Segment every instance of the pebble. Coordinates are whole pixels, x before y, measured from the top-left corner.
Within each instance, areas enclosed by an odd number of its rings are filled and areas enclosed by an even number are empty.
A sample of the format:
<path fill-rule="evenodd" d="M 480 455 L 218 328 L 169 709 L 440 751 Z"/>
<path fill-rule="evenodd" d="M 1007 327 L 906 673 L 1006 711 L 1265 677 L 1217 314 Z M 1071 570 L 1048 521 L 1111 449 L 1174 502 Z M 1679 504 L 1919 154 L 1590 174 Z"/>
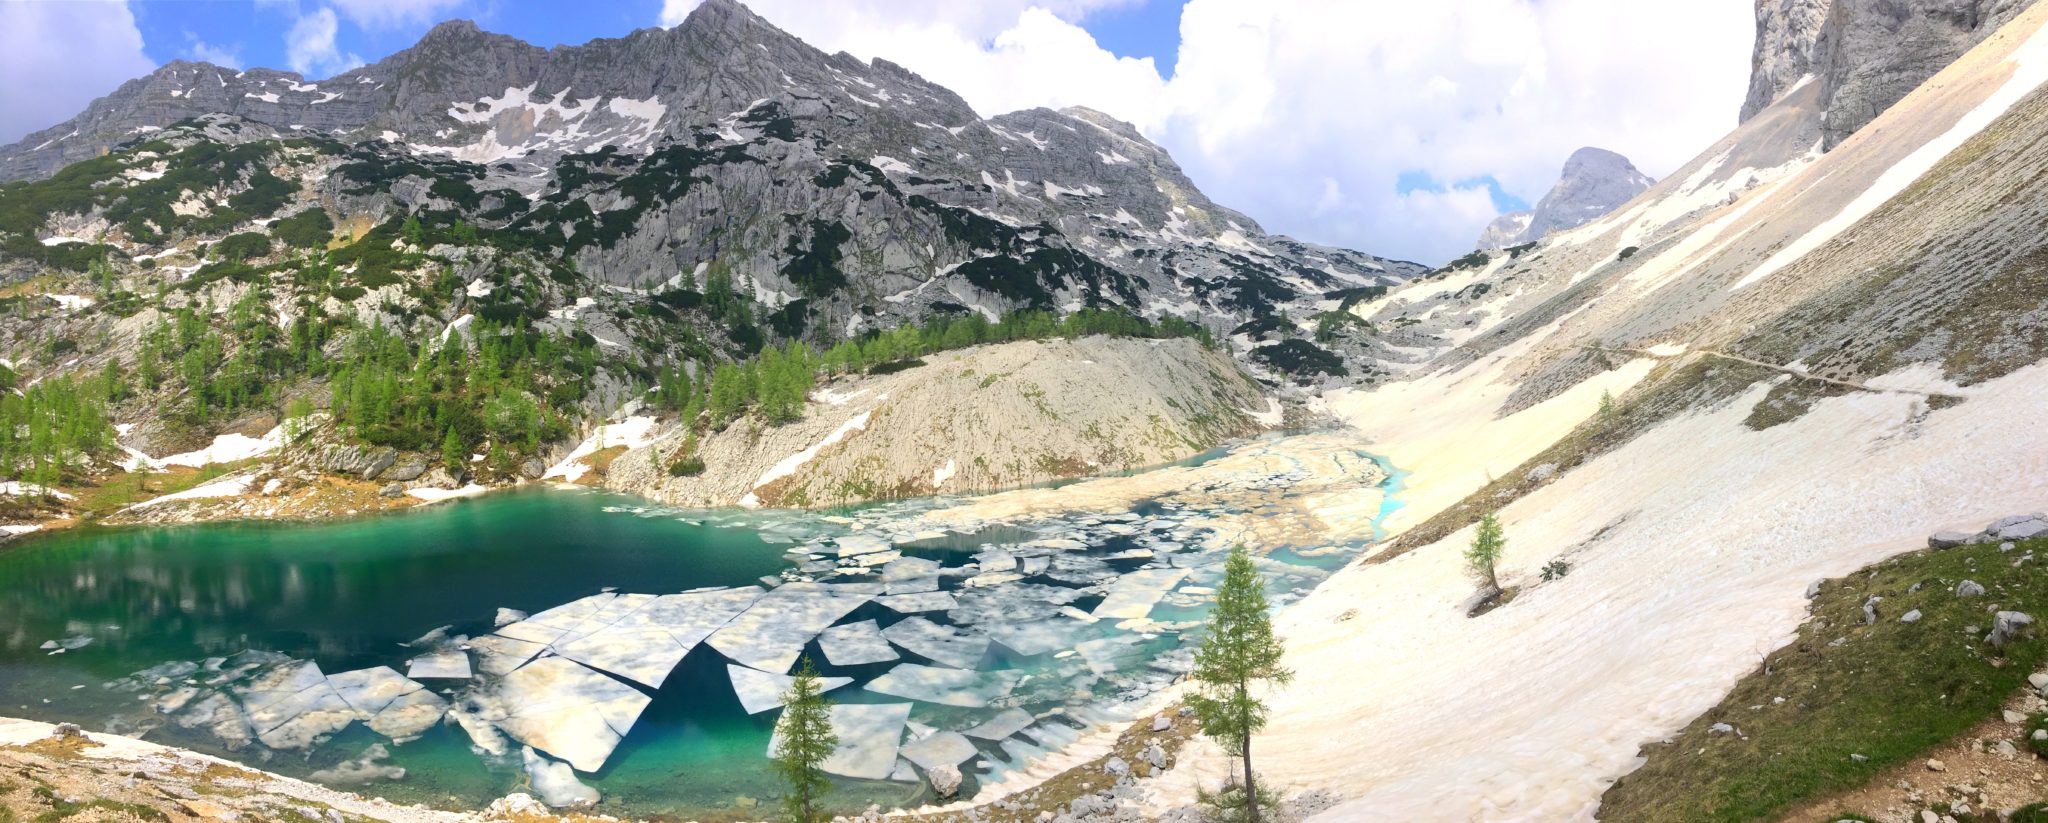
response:
<path fill-rule="evenodd" d="M 1925 762 L 1925 766 L 1929 771 L 1938 772 L 1946 772 L 1946 765 L 1940 760 L 1930 758 Z"/>

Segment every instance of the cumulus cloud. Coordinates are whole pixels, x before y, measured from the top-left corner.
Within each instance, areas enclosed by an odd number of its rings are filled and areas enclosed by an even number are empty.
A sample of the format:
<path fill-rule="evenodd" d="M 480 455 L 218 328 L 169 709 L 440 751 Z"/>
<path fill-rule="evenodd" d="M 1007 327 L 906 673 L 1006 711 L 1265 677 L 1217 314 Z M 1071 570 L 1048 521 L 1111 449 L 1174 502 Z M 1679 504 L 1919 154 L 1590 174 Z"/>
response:
<path fill-rule="evenodd" d="M 121 2 L 87 2 L 61 3 L 10 0 L 0 3 L 0 87 L 0 144 L 12 143 L 31 132 L 46 128 L 75 114 L 91 100 L 114 90 L 124 81 L 152 71 L 156 64 L 144 54 L 142 36 L 127 5 Z"/>
<path fill-rule="evenodd" d="M 186 44 L 178 53 L 185 59 L 210 63 L 221 67 L 239 70 L 244 68 L 238 47 L 216 45 L 204 41 L 188 31 L 185 32 Z"/>
<path fill-rule="evenodd" d="M 291 69 L 309 78 L 318 79 L 363 65 L 363 60 L 355 54 L 341 52 L 337 45 L 338 20 L 333 8 L 324 6 L 312 13 L 299 16 L 285 35 L 287 62 Z"/>
<path fill-rule="evenodd" d="M 1401 192 L 1396 183 L 1405 172 L 1449 182 L 1493 178 L 1512 194 L 1533 202 L 1543 194 L 1572 150 L 1590 144 L 1622 152 L 1652 176 L 1666 175 L 1733 126 L 1744 90 L 1753 26 L 1749 4 L 1722 0 L 1460 0 L 1454 3 L 1332 3 L 1319 0 L 1189 0 L 1183 12 L 1176 74 L 1163 81 L 1150 61 L 1119 58 L 1102 49 L 1080 24 L 1111 0 L 945 2 L 941 0 L 851 0 L 821 8 L 801 0 L 754 0 L 755 11 L 822 49 L 890 59 L 957 91 L 984 115 L 1036 106 L 1088 105 L 1127 120 L 1167 148 L 1211 198 L 1258 218 L 1269 230 L 1392 256 L 1438 262 L 1465 252 L 1496 211 L 1483 185 Z M 680 22 L 697 0 L 666 0 L 663 23 Z"/>

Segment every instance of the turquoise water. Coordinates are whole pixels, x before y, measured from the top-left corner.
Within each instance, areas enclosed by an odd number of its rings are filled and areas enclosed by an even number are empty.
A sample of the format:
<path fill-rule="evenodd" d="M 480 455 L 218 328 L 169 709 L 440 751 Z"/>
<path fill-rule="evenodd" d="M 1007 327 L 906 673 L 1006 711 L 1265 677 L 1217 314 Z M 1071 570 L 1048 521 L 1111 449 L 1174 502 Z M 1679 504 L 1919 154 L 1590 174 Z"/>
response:
<path fill-rule="evenodd" d="M 138 686 L 129 675 L 171 661 L 200 661 L 254 649 L 316 662 L 328 674 L 381 665 L 403 670 L 415 651 L 401 645 L 444 626 L 452 635 L 486 635 L 500 606 L 534 613 L 613 588 L 628 592 L 673 592 L 708 586 L 741 586 L 790 570 L 808 541 L 845 530 L 811 514 L 667 510 L 642 499 L 589 491 L 539 489 L 498 493 L 400 513 L 310 524 L 233 523 L 56 532 L 0 547 L 0 714 L 79 724 L 225 756 L 305 778 L 383 743 L 408 776 L 351 788 L 403 802 L 469 809 L 527 785 L 516 758 L 482 757 L 456 725 L 437 725 L 418 740 L 395 746 L 358 723 L 310 751 L 227 750 L 211 734 L 182 728 L 156 712 L 151 700 L 166 690 Z M 732 692 L 723 657 L 701 645 L 675 670 L 602 771 L 584 779 L 604 793 L 601 813 L 706 819 L 759 818 L 780 792 L 764 761 L 776 712 L 746 716 Z M 1147 502 L 1125 517 L 1169 525 L 1113 535 L 1087 524 L 1110 518 L 1042 519 L 896 545 L 906 553 L 958 567 L 983 548 L 1054 535 L 1079 536 L 1116 573 L 1130 573 L 1148 561 L 1107 559 L 1108 554 L 1170 540 L 1191 585 L 1212 586 L 1221 547 L 1195 548 L 1199 536 L 1171 524 L 1179 515 Z M 1113 702 L 1171 682 L 1172 665 L 1135 663 L 1113 675 L 1094 678 L 1078 660 L 1012 656 L 996 646 L 986 667 L 1023 669 L 1044 675 L 1018 697 L 1033 713 Z M 1307 554 L 1277 546 L 1269 556 L 1272 592 L 1301 591 L 1355 556 L 1357 547 L 1320 547 Z M 840 811 L 920 802 L 920 785 L 842 780 L 831 801 Z M 965 728 L 988 713 L 919 703 L 912 720 L 941 728 Z M 839 511 L 876 527 L 943 501 L 906 501 Z M 1133 649 L 1145 659 L 1186 659 L 1186 641 L 1175 631 L 1149 635 Z M 1169 598 L 1151 612 L 1156 621 L 1201 621 L 1207 602 Z M 1387 472 L 1381 520 L 1398 507 L 1401 471 L 1363 454 Z M 870 602 L 840 622 L 878 619 L 884 627 L 903 617 Z M 901 702 L 854 686 L 827 694 L 839 702 Z M 999 765 L 1031 750 L 983 747 L 984 760 Z M 893 663 L 823 672 L 872 679 Z M 53 655 L 42 644 L 82 638 L 91 643 Z M 1085 611 L 1101 599 L 1094 593 L 1074 602 Z M 1182 461 L 1190 466 L 1214 458 L 1221 450 Z M 1083 637 L 1114 634 L 1105 622 Z M 949 624 L 944 612 L 925 616 Z"/>
<path fill-rule="evenodd" d="M 223 750 L 212 737 L 164 723 L 132 695 L 101 685 L 157 664 L 262 649 L 315 661 L 328 673 L 378 665 L 402 666 L 412 652 L 399 645 L 443 625 L 473 636 L 488 632 L 497 607 L 538 611 L 610 588 L 658 592 L 717 585 L 745 585 L 786 568 L 786 544 L 764 542 L 756 531 L 605 512 L 605 506 L 643 501 L 598 493 L 539 490 L 495 494 L 404 513 L 316 524 L 237 523 L 53 533 L 0 550 L 0 711 L 36 719 L 77 721 L 89 727 L 143 733 L 149 739 L 248 760 L 271 770 L 302 776 L 358 754 L 382 738 L 356 725 L 310 754 L 276 752 L 268 760 Z M 648 812 L 714 813 L 744 796 L 766 800 L 777 792 L 761 767 L 775 713 L 745 716 L 729 690 L 722 659 L 701 646 L 684 663 L 595 780 L 610 806 Z M 520 787 L 518 769 L 478 758 L 461 730 L 439 725 L 419 741 L 388 747 L 408 778 L 363 787 L 391 799 L 467 808 Z M 904 795 L 905 786 L 847 784 L 840 800 L 849 807 Z M 45 640 L 91 636 L 91 644 L 56 656 L 38 648 Z"/>

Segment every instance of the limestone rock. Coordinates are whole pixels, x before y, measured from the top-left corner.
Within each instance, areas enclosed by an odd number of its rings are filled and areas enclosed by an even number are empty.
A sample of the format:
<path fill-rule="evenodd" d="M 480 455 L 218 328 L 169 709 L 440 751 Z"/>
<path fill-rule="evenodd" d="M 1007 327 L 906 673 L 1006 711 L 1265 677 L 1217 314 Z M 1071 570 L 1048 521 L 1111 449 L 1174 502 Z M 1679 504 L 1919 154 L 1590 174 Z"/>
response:
<path fill-rule="evenodd" d="M 1982 596 L 1987 592 L 1982 585 L 1971 580 L 1964 580 L 1959 583 L 1955 590 L 1955 595 L 1959 598 L 1966 598 Z"/>
<path fill-rule="evenodd" d="M 1992 628 L 1985 641 L 1996 647 L 2001 647 L 2014 638 L 2024 629 L 2033 623 L 2033 618 L 2026 613 L 2013 611 L 1999 611 L 1994 616 Z"/>
<path fill-rule="evenodd" d="M 927 771 L 927 777 L 931 783 L 935 792 L 942 798 L 952 798 L 958 793 L 962 780 L 962 774 L 956 766 L 948 765 L 942 765 Z"/>

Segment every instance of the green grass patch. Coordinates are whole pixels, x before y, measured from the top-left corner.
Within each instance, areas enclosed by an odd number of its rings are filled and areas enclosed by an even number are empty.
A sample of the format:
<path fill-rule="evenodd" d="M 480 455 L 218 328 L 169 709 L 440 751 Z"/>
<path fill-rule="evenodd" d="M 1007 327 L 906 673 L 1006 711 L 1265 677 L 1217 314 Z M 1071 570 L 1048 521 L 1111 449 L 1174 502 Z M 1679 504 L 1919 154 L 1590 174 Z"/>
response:
<path fill-rule="evenodd" d="M 2036 634 L 1995 650 L 1983 641 L 1991 621 L 1990 607 L 2048 615 L 2048 571 L 2040 562 L 2012 563 L 2024 553 L 2048 551 L 2048 540 L 2033 540 L 2001 553 L 1996 543 L 1906 554 L 1823 585 L 1794 642 L 1768 656 L 1761 669 L 1742 679 L 1725 699 L 1666 742 L 1646 746 L 1644 766 L 1615 783 L 1601 799 L 1601 818 L 1636 822 L 1772 820 L 1793 807 L 1864 785 L 1883 771 L 1914 759 L 1995 715 L 2048 655 L 2048 646 Z M 1987 588 L 1986 596 L 1958 598 L 1955 586 L 1967 578 Z M 1862 606 L 1872 596 L 1881 596 L 1876 623 L 1864 626 Z M 1923 617 L 1906 624 L 1898 618 L 1916 608 Z M 1717 722 L 1734 727 L 1734 733 L 1712 731 Z"/>

